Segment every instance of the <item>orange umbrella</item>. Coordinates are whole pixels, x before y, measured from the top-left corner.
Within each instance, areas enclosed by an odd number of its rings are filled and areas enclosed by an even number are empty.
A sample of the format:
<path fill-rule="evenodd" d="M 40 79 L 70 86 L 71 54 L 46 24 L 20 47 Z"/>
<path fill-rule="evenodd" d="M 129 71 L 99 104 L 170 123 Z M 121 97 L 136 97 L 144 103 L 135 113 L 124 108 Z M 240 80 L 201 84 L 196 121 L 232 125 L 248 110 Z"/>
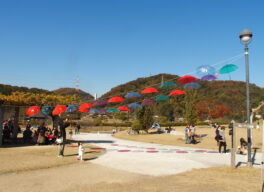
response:
<path fill-rule="evenodd" d="M 41 108 L 40 110 L 40 107 L 36 106 L 32 106 L 28 108 L 26 112 L 26 115 L 34 115 L 40 112 Z"/>
<path fill-rule="evenodd" d="M 67 107 L 64 105 L 57 105 L 52 112 L 53 115 L 58 115 L 66 111 Z"/>
<path fill-rule="evenodd" d="M 189 75 L 185 75 L 185 76 L 179 78 L 178 81 L 179 83 L 184 84 L 194 82 L 198 79 L 197 78 L 193 76 Z"/>
<path fill-rule="evenodd" d="M 186 94 L 186 92 L 179 90 L 173 90 L 169 95 L 169 96 L 178 95 Z"/>
<path fill-rule="evenodd" d="M 156 88 L 152 87 L 147 87 L 149 88 L 146 88 L 140 92 L 143 94 L 152 93 L 157 93 L 158 92 Z"/>
<path fill-rule="evenodd" d="M 120 97 L 113 97 L 109 99 L 108 102 L 111 103 L 121 102 L 125 100 L 124 98 Z"/>
<path fill-rule="evenodd" d="M 129 108 L 124 106 L 121 106 L 117 108 L 119 111 L 130 111 L 130 109 Z"/>

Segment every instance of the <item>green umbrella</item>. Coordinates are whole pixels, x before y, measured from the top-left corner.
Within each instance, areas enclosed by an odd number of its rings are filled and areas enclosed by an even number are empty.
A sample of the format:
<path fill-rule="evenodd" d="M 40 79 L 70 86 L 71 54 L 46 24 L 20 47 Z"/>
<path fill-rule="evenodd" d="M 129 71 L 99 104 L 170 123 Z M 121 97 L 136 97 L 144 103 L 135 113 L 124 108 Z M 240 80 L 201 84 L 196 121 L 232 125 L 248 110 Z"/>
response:
<path fill-rule="evenodd" d="M 161 96 L 157 96 L 155 99 L 155 101 L 165 101 L 169 100 L 169 97 L 164 95 L 159 95 Z"/>
<path fill-rule="evenodd" d="M 114 112 L 119 112 L 119 110 L 115 108 L 110 108 L 106 110 L 108 111 L 106 112 L 111 112 L 109 113 Z"/>
<path fill-rule="evenodd" d="M 224 66 L 219 70 L 220 75 L 221 74 L 226 74 L 237 70 L 238 68 L 236 65 L 232 64 L 228 64 Z"/>
<path fill-rule="evenodd" d="M 53 106 L 43 106 L 41 109 L 42 114 L 47 116 L 50 115 L 54 108 Z"/>
<path fill-rule="evenodd" d="M 177 83 L 176 85 L 174 82 L 166 81 L 168 82 L 163 82 L 160 86 L 161 89 L 172 89 L 176 87 L 177 87 Z"/>

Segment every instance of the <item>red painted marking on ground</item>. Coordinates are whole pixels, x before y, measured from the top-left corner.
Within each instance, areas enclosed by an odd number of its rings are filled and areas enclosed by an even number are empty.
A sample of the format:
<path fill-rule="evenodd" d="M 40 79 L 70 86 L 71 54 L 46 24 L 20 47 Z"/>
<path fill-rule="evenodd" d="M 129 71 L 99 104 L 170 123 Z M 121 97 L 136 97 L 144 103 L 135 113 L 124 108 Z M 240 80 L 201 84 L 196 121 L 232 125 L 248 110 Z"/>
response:
<path fill-rule="evenodd" d="M 111 146 L 118 146 L 118 144 L 111 144 Z"/>
<path fill-rule="evenodd" d="M 145 151 L 148 153 L 158 153 L 160 151 Z"/>
<path fill-rule="evenodd" d="M 195 152 L 207 152 L 207 150 L 195 150 Z"/>
<path fill-rule="evenodd" d="M 189 153 L 186 151 L 176 151 L 176 153 Z"/>
<path fill-rule="evenodd" d="M 118 152 L 130 152 L 130 150 L 118 150 Z"/>
<path fill-rule="evenodd" d="M 147 148 L 145 149 L 151 150 L 155 150 L 157 148 Z"/>

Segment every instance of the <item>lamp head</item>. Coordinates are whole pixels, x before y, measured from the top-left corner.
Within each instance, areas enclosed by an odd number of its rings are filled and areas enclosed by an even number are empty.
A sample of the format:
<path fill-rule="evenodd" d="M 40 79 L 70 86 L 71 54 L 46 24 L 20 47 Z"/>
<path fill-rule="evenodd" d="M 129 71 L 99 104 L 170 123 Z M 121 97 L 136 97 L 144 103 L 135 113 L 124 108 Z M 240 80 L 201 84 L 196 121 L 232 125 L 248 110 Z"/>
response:
<path fill-rule="evenodd" d="M 249 43 L 252 38 L 253 35 L 252 32 L 247 29 L 245 29 L 241 32 L 239 37 L 242 42 L 246 44 Z"/>

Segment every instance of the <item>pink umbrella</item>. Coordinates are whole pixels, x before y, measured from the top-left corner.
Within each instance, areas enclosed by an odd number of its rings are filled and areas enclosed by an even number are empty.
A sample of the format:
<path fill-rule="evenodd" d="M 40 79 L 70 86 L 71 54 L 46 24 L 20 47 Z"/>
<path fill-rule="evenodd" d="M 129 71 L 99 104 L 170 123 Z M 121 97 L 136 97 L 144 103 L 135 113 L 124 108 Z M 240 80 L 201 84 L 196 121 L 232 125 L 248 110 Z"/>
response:
<path fill-rule="evenodd" d="M 189 75 L 185 75 L 185 76 L 179 78 L 178 81 L 179 83 L 184 84 L 194 82 L 198 79 L 197 78 L 193 76 Z"/>
<path fill-rule="evenodd" d="M 174 90 L 168 95 L 170 96 L 179 95 L 186 94 L 186 92 L 179 90 Z"/>
<path fill-rule="evenodd" d="M 120 97 L 113 97 L 109 99 L 108 102 L 111 103 L 121 102 L 125 100 L 124 98 Z"/>

